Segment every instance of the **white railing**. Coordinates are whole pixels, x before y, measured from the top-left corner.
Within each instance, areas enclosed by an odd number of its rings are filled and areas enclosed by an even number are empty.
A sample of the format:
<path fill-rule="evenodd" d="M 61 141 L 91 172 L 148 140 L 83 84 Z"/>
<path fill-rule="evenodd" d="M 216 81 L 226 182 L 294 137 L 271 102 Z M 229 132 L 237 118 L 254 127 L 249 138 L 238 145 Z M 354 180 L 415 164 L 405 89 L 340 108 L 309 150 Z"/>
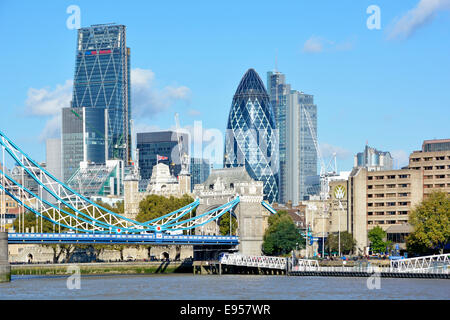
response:
<path fill-rule="evenodd" d="M 296 259 L 292 267 L 292 271 L 316 271 L 320 268 L 317 260 L 301 259 Z"/>
<path fill-rule="evenodd" d="M 278 269 L 285 270 L 287 258 L 266 256 L 249 256 L 238 254 L 224 254 L 219 261 L 223 264 L 241 266 L 254 267 L 265 268 Z M 292 270 L 295 271 L 302 270 L 305 268 L 319 268 L 318 260 L 297 259 L 296 264 Z M 290 257 L 288 261 L 292 261 Z"/>
<path fill-rule="evenodd" d="M 268 268 L 275 269 L 279 269 L 286 270 L 286 258 L 275 257 L 265 256 L 249 256 L 238 254 L 225 254 L 221 257 L 220 261 L 222 264 L 231 265 L 251 267 Z"/>
<path fill-rule="evenodd" d="M 404 259 L 394 260 L 390 261 L 390 272 L 422 272 L 428 270 L 442 270 L 448 273 L 448 271 L 450 268 L 450 254 L 443 254 L 439 255 L 435 255 Z"/>

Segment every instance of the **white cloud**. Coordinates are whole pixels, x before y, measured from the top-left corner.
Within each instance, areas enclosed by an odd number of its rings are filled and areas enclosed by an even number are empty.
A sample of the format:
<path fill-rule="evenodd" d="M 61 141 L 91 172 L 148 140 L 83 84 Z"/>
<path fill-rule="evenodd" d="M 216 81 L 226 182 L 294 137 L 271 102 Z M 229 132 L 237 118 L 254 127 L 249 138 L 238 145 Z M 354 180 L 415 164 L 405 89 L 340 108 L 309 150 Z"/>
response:
<path fill-rule="evenodd" d="M 202 113 L 198 110 L 194 109 L 189 109 L 188 111 L 188 115 L 191 116 L 200 116 L 201 114 Z"/>
<path fill-rule="evenodd" d="M 388 39 L 402 38 L 404 39 L 409 37 L 418 29 L 433 19 L 438 11 L 450 9 L 450 0 L 420 0 L 416 6 L 401 17 L 397 19 L 395 23 L 388 33 Z"/>
<path fill-rule="evenodd" d="M 48 87 L 40 89 L 30 88 L 27 93 L 27 98 L 25 102 L 26 110 L 27 113 L 32 115 L 47 116 L 52 116 L 56 115 L 60 112 L 62 107 L 69 107 L 72 96 L 72 80 L 67 80 L 63 85 L 58 84 L 54 90 L 50 90 Z"/>
<path fill-rule="evenodd" d="M 143 69 L 137 68 L 131 70 L 131 86 L 132 111 L 134 116 L 148 117 L 167 110 L 177 101 L 182 101 L 189 102 L 191 91 L 187 86 L 167 86 L 161 89 L 157 88 L 155 84 L 155 76 L 154 72 L 148 69 Z"/>
<path fill-rule="evenodd" d="M 390 153 L 393 158 L 394 169 L 399 169 L 409 164 L 409 155 L 406 151 L 402 150 L 393 150 L 395 151 L 391 151 Z"/>
<path fill-rule="evenodd" d="M 323 39 L 319 37 L 313 36 L 305 42 L 303 48 L 303 52 L 310 53 L 318 53 L 323 51 Z"/>
<path fill-rule="evenodd" d="M 343 42 L 338 42 L 326 39 L 326 38 L 315 36 L 313 36 L 304 43 L 302 51 L 306 53 L 318 53 L 326 51 L 348 51 L 353 49 L 354 40 L 347 40 Z"/>
<path fill-rule="evenodd" d="M 336 158 L 341 159 L 347 159 L 351 156 L 351 152 L 348 150 L 344 148 L 326 143 L 321 143 L 319 147 L 321 152 L 322 157 L 325 159 L 333 157 L 334 154 L 336 154 Z"/>
<path fill-rule="evenodd" d="M 189 102 L 191 92 L 189 88 L 185 86 L 167 86 L 161 89 L 155 87 L 155 75 L 152 70 L 136 68 L 131 70 L 131 98 L 133 118 L 144 117 L 150 117 L 155 114 L 167 110 L 177 101 L 184 101 Z M 60 136 L 61 128 L 61 109 L 64 107 L 69 107 L 72 98 L 73 84 L 72 80 L 66 80 L 64 84 L 57 84 L 54 90 L 47 87 L 38 89 L 34 88 L 30 88 L 27 93 L 27 98 L 25 102 L 25 114 L 28 116 L 40 116 L 46 118 L 44 128 L 39 136 L 39 141 L 45 141 L 46 139 Z M 138 123 L 134 125 L 139 129 L 139 125 L 145 131 L 155 131 L 156 126 L 148 126 Z"/>
<path fill-rule="evenodd" d="M 64 84 L 58 84 L 54 90 L 47 87 L 39 89 L 30 88 L 27 93 L 27 98 L 25 102 L 25 115 L 30 116 L 38 116 L 47 118 L 44 128 L 39 136 L 39 140 L 42 142 L 49 138 L 57 137 L 60 135 L 61 125 L 61 109 L 65 107 L 69 107 L 72 96 L 72 80 L 66 80 Z"/>
<path fill-rule="evenodd" d="M 61 124 L 62 118 L 61 113 L 60 113 L 47 120 L 47 121 L 44 128 L 39 136 L 39 141 L 43 142 L 44 141 L 50 138 L 59 138 L 61 133 Z"/>

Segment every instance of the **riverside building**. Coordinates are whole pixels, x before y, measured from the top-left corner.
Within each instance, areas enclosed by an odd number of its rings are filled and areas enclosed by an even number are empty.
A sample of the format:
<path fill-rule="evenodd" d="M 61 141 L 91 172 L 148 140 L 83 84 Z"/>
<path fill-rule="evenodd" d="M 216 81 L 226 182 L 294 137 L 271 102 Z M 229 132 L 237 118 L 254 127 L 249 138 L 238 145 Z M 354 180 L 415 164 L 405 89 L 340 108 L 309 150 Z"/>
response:
<path fill-rule="evenodd" d="M 399 249 L 405 249 L 405 237 L 414 230 L 408 222 L 411 211 L 432 192 L 437 190 L 446 192 L 450 195 L 450 139 L 425 140 L 421 150 L 412 152 L 409 158 L 409 166 L 399 170 L 382 170 L 372 171 L 364 167 L 358 167 L 353 169 L 348 179 L 330 181 L 329 218 L 330 232 L 347 231 L 351 233 L 357 242 L 357 254 L 367 254 L 369 250 L 368 232 L 373 228 L 378 226 L 386 231 L 388 239 L 399 245 Z"/>

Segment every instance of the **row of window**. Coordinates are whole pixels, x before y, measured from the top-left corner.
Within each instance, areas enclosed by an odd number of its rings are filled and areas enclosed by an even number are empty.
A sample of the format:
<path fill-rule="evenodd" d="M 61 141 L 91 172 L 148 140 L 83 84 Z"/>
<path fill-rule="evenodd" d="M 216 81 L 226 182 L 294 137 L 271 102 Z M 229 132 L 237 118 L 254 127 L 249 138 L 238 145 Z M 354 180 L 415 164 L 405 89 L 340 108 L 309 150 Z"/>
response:
<path fill-rule="evenodd" d="M 368 176 L 368 180 L 384 180 L 385 176 L 386 178 L 387 179 L 396 179 L 397 176 L 400 180 L 401 179 L 409 178 L 411 176 L 408 174 L 398 174 L 400 175 L 396 175 L 378 176 Z"/>
<path fill-rule="evenodd" d="M 410 186 L 410 184 L 406 183 L 402 183 L 404 184 L 392 184 L 382 185 L 384 184 L 376 185 L 369 185 L 367 186 L 368 190 L 376 189 L 393 188 L 406 188 Z"/>
<path fill-rule="evenodd" d="M 436 157 L 432 157 L 416 158 L 411 158 L 411 162 L 418 162 L 422 160 L 425 161 L 433 161 L 433 159 L 439 161 L 445 160 L 446 157 L 448 161 L 449 159 L 450 161 L 450 156 L 438 156 Z"/>
<path fill-rule="evenodd" d="M 439 179 L 443 179 L 447 176 L 442 174 L 440 175 L 424 175 L 424 179 L 434 179 L 432 178 Z M 447 178 L 450 178 L 450 174 L 449 175 L 448 173 Z"/>
<path fill-rule="evenodd" d="M 409 206 L 410 202 L 406 201 L 400 201 L 398 202 L 389 202 L 383 203 L 385 202 L 375 203 L 369 202 L 368 205 L 368 207 L 382 207 L 387 206 L 385 207 L 402 206 Z"/>
<path fill-rule="evenodd" d="M 381 220 L 379 221 L 368 221 L 368 224 L 371 225 L 377 225 L 392 224 L 403 223 L 402 221 L 392 220 L 387 220 L 385 221 Z"/>
<path fill-rule="evenodd" d="M 377 212 L 373 212 L 371 211 L 367 213 L 369 214 L 367 215 L 372 216 L 376 216 L 393 215 L 406 215 L 410 212 L 406 211 L 395 211 Z"/>

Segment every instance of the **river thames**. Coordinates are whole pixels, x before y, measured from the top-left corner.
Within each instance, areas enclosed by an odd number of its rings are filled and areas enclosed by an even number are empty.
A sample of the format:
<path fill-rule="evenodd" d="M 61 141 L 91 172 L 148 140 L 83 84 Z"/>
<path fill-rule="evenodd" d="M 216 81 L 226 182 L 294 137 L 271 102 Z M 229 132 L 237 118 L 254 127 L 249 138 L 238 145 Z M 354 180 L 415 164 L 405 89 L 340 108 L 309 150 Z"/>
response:
<path fill-rule="evenodd" d="M 450 296 L 450 281 L 437 279 L 406 279 L 382 278 L 368 284 L 368 278 L 308 277 L 271 276 L 251 275 L 211 275 L 171 274 L 169 275 L 125 275 L 81 276 L 78 289 L 68 289 L 68 282 L 71 288 L 69 276 L 12 276 L 12 282 L 0 284 L 0 299 L 4 300 L 8 299 L 23 300 L 34 299 L 57 300 L 64 299 L 97 300 L 110 299 L 205 300 L 307 300 L 311 299 L 326 300 L 333 299 L 356 300 L 414 300 L 418 299 L 433 300 L 448 300 Z"/>

